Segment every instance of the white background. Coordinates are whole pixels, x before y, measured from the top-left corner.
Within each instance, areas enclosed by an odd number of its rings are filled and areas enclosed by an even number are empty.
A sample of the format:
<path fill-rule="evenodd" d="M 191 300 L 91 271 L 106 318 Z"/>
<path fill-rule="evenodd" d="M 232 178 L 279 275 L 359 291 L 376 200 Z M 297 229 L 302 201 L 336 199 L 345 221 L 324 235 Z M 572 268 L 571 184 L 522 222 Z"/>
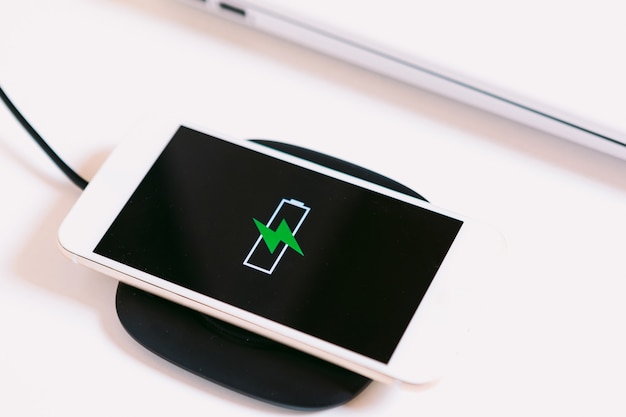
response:
<path fill-rule="evenodd" d="M 489 223 L 505 236 L 508 248 L 496 279 L 487 284 L 478 277 L 468 277 L 468 296 L 462 303 L 470 325 L 455 349 L 454 366 L 438 384 L 412 391 L 375 383 L 351 403 L 322 413 L 326 415 L 513 416 L 546 415 L 626 415 L 624 396 L 626 385 L 626 270 L 624 254 L 626 235 L 626 162 L 614 158 L 399 83 L 194 10 L 172 0 L 23 0 L 0 3 L 0 84 L 25 115 L 66 161 L 89 179 L 108 154 L 139 122 L 179 114 L 236 137 L 277 139 L 309 147 L 370 168 L 417 190 L 433 203 Z M 283 415 L 298 414 L 237 395 L 174 367 L 141 348 L 122 329 L 113 310 L 116 281 L 66 261 L 56 247 L 56 232 L 62 219 L 80 193 L 40 151 L 5 108 L 0 108 L 0 170 L 2 201 L 0 215 L 0 414 L 16 416 L 131 415 Z"/>

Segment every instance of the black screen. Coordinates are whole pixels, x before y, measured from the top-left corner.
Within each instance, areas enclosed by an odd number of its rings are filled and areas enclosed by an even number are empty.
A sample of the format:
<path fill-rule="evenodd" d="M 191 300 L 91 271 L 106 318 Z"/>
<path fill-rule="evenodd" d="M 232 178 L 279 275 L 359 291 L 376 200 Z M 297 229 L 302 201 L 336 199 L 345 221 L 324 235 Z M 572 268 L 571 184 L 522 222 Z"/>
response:
<path fill-rule="evenodd" d="M 462 222 L 253 151 L 181 126 L 94 250 L 99 254 L 383 362 L 388 361 L 458 232 Z"/>

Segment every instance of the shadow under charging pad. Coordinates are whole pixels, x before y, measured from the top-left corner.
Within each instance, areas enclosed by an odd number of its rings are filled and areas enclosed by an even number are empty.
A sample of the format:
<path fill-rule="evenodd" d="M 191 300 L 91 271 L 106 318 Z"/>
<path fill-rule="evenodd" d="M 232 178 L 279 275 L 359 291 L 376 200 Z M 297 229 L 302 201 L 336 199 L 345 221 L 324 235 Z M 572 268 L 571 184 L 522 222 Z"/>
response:
<path fill-rule="evenodd" d="M 116 296 L 116 307 L 118 316 L 124 328 L 136 341 L 155 354 L 194 374 L 247 396 L 282 407 L 301 410 L 320 410 L 344 404 L 356 396 L 368 386 L 370 379 L 270 340 L 124 284 L 119 283 Z M 420 195 L 408 188 L 388 178 L 347 162 L 303 148 L 279 142 L 260 140 L 253 141 L 263 145 L 366 180 L 396 191 L 422 199 Z"/>

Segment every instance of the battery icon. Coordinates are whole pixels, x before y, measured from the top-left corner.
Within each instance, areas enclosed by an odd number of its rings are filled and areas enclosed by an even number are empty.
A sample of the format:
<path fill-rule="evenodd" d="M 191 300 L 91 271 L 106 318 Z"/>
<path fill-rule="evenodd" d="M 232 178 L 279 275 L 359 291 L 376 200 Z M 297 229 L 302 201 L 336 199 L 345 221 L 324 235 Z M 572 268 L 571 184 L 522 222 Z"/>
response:
<path fill-rule="evenodd" d="M 310 211 L 310 207 L 305 206 L 302 202 L 292 199 L 282 199 L 267 223 L 263 223 L 257 219 L 253 219 L 258 229 L 260 234 L 244 261 L 244 265 L 268 274 L 272 273 L 280 261 L 286 251 L 290 248 L 301 255 L 305 255 L 294 237 Z"/>

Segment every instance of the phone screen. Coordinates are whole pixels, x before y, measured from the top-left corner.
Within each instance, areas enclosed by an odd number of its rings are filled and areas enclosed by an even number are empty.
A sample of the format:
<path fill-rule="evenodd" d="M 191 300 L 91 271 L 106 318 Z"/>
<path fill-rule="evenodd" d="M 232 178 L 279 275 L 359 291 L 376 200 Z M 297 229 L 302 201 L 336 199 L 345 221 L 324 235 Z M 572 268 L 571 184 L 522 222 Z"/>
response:
<path fill-rule="evenodd" d="M 94 249 L 96 253 L 161 278 L 380 361 L 388 362 L 462 225 L 461 221 L 254 151 L 182 126 L 171 140 Z"/>

